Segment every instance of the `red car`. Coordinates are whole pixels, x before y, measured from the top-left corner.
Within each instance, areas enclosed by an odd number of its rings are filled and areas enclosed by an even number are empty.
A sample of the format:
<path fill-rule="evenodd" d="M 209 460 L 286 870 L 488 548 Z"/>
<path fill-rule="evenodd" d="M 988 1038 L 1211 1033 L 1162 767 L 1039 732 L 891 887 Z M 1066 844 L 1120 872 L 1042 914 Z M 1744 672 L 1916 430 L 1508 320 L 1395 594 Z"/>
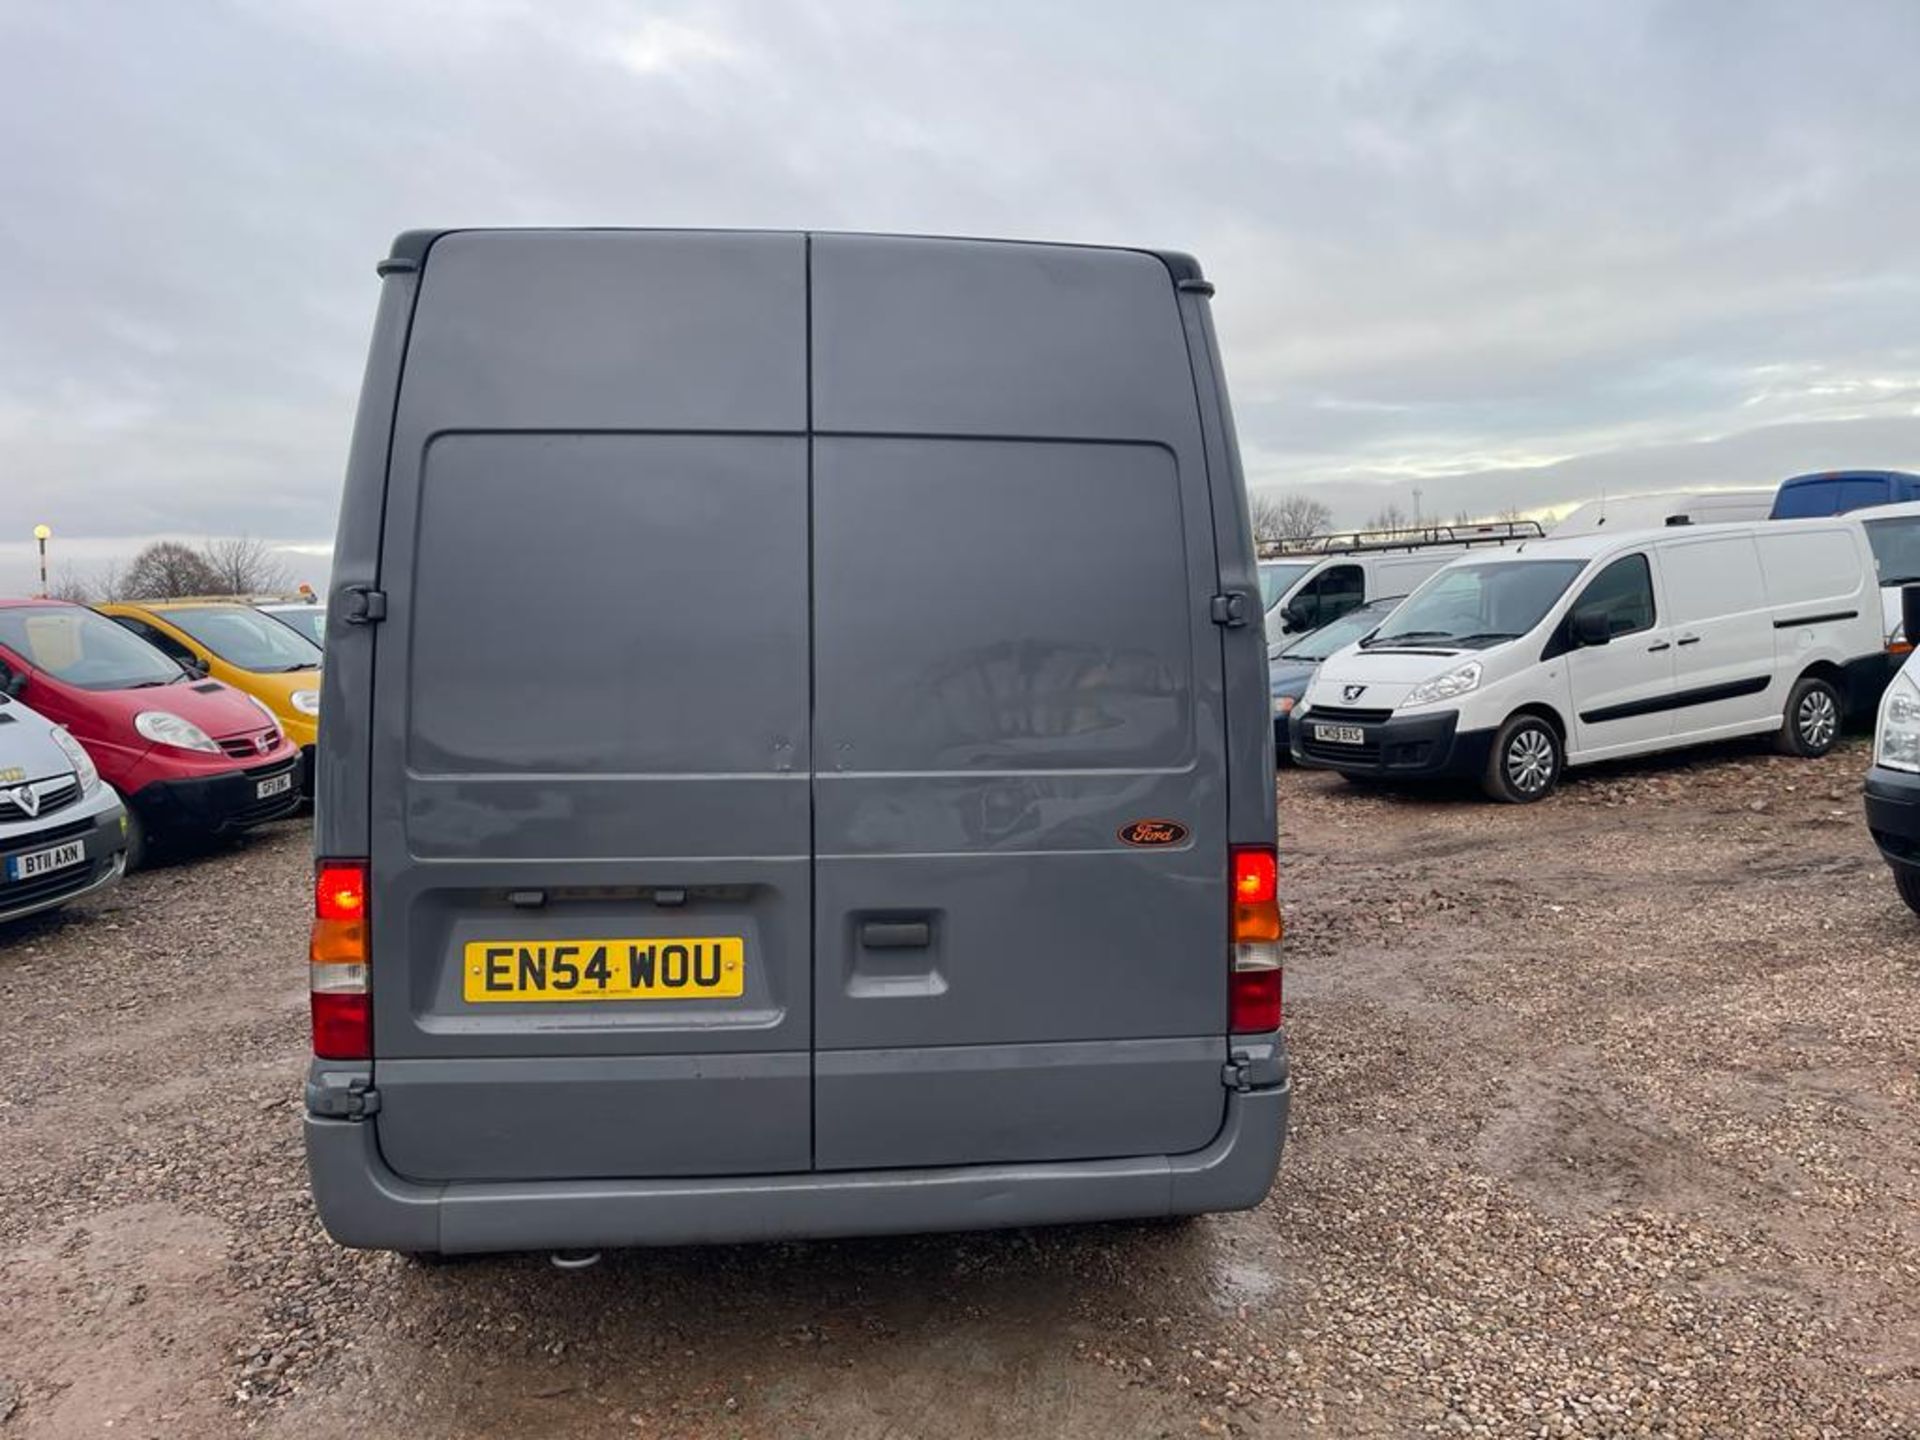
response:
<path fill-rule="evenodd" d="M 0 600 L 0 688 L 71 732 L 90 754 L 102 775 L 120 792 L 129 812 L 128 868 L 137 864 L 149 839 L 229 833 L 289 814 L 301 801 L 300 753 L 267 709 L 242 692 L 192 672 L 120 626 L 85 607 L 58 601 Z"/>

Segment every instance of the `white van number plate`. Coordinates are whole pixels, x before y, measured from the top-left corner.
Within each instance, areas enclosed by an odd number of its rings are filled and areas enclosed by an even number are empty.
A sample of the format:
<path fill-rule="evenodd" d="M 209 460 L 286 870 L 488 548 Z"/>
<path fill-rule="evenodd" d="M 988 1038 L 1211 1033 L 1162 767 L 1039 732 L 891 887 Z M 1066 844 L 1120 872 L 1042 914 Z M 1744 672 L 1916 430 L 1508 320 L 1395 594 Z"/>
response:
<path fill-rule="evenodd" d="M 293 774 L 289 772 L 261 780 L 257 784 L 256 792 L 259 799 L 263 799 L 289 791 L 293 785 Z"/>
<path fill-rule="evenodd" d="M 74 840 L 57 846 L 12 857 L 7 863 L 7 878 L 11 881 L 26 880 L 83 863 L 86 857 L 84 840 Z"/>
<path fill-rule="evenodd" d="M 1365 743 L 1365 733 L 1361 727 L 1341 725 L 1315 724 L 1313 728 L 1314 738 L 1319 741 L 1343 744 L 1360 745 Z"/>

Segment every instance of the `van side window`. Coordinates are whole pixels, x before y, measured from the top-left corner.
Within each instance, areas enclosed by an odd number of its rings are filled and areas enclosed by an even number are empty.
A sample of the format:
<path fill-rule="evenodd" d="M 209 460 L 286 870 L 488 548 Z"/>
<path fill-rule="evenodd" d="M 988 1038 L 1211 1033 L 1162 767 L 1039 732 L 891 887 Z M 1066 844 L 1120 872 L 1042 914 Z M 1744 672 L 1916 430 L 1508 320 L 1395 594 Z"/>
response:
<path fill-rule="evenodd" d="M 1655 605 L 1649 565 L 1644 554 L 1630 554 L 1611 563 L 1588 586 L 1574 606 L 1576 610 L 1599 609 L 1607 614 L 1611 636 L 1617 637 L 1651 629 L 1655 622 Z"/>
<path fill-rule="evenodd" d="M 1359 566 L 1343 565 L 1329 568 L 1304 587 L 1292 603 L 1302 611 L 1305 617 L 1305 628 L 1314 629 L 1332 622 L 1360 605 L 1364 598 L 1364 573 Z"/>
<path fill-rule="evenodd" d="M 156 648 L 178 663 L 198 665 L 198 658 L 191 649 L 156 627 L 128 616 L 115 615 L 109 617 L 122 627 Z"/>

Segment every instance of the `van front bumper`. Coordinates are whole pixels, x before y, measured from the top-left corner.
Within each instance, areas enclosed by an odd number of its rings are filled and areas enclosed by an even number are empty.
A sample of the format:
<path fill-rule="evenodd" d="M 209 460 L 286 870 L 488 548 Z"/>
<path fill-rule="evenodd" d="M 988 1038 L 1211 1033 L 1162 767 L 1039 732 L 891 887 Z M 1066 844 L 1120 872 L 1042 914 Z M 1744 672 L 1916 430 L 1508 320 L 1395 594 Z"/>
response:
<path fill-rule="evenodd" d="M 1870 832 L 1884 859 L 1893 867 L 1920 871 L 1920 775 L 1876 765 L 1869 770 L 1864 789 L 1865 812 Z"/>
<path fill-rule="evenodd" d="M 335 1241 L 353 1247 L 440 1253 L 662 1246 L 970 1230 L 1208 1213 L 1251 1208 L 1267 1196 L 1281 1158 L 1292 1094 L 1284 1067 L 1277 1085 L 1228 1093 L 1223 1129 L 1207 1147 L 1192 1154 L 1104 1160 L 694 1179 L 420 1183 L 396 1175 L 379 1152 L 375 1121 L 308 1116 L 305 1123 L 310 1176 L 320 1218 Z"/>
<path fill-rule="evenodd" d="M 1331 716 L 1310 712 L 1294 714 L 1289 729 L 1291 755 L 1298 764 L 1358 775 L 1398 778 L 1471 777 L 1483 774 L 1492 747 L 1493 730 L 1458 731 L 1458 711 L 1402 716 L 1392 715 L 1382 720 L 1356 720 L 1338 712 Z M 1363 737 L 1359 744 L 1317 740 L 1312 732 L 1315 722 L 1359 728 Z"/>
<path fill-rule="evenodd" d="M 115 885 L 122 876 L 127 839 L 124 809 L 114 792 L 103 784 L 97 792 L 71 808 L 47 817 L 35 834 L 18 826 L 8 827 L 13 833 L 0 842 L 0 921 L 9 921 L 66 904 Z M 18 854 L 29 853 L 75 839 L 85 840 L 86 863 L 21 881 L 7 880 L 8 861 Z"/>
<path fill-rule="evenodd" d="M 297 752 L 272 763 L 212 776 L 153 781 L 127 798 L 149 829 L 159 833 L 229 834 L 291 814 L 301 803 L 303 762 Z M 260 782 L 291 772 L 293 777 L 290 788 L 262 799 L 258 794 Z"/>

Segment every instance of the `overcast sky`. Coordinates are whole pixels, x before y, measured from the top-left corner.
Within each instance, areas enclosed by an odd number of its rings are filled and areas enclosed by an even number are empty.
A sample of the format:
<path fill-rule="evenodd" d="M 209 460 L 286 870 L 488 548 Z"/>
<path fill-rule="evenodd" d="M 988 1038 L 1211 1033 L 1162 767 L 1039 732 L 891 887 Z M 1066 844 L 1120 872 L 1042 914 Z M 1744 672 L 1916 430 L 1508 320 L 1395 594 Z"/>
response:
<path fill-rule="evenodd" d="M 1765 485 L 1799 469 L 1920 463 L 1920 3 L 1623 3 L 986 3 L 569 3 L 565 0 L 0 1 L 0 594 L 31 588 L 31 526 L 52 524 L 56 571 L 130 553 L 145 537 L 249 534 L 291 547 L 298 575 L 321 579 L 376 289 L 372 266 L 396 230 L 431 225 L 574 224 L 863 228 L 1114 242 L 1190 249 L 1208 269 L 1251 484 L 1315 492 L 1356 524 L 1387 500 L 1448 516 L 1680 485 Z"/>

